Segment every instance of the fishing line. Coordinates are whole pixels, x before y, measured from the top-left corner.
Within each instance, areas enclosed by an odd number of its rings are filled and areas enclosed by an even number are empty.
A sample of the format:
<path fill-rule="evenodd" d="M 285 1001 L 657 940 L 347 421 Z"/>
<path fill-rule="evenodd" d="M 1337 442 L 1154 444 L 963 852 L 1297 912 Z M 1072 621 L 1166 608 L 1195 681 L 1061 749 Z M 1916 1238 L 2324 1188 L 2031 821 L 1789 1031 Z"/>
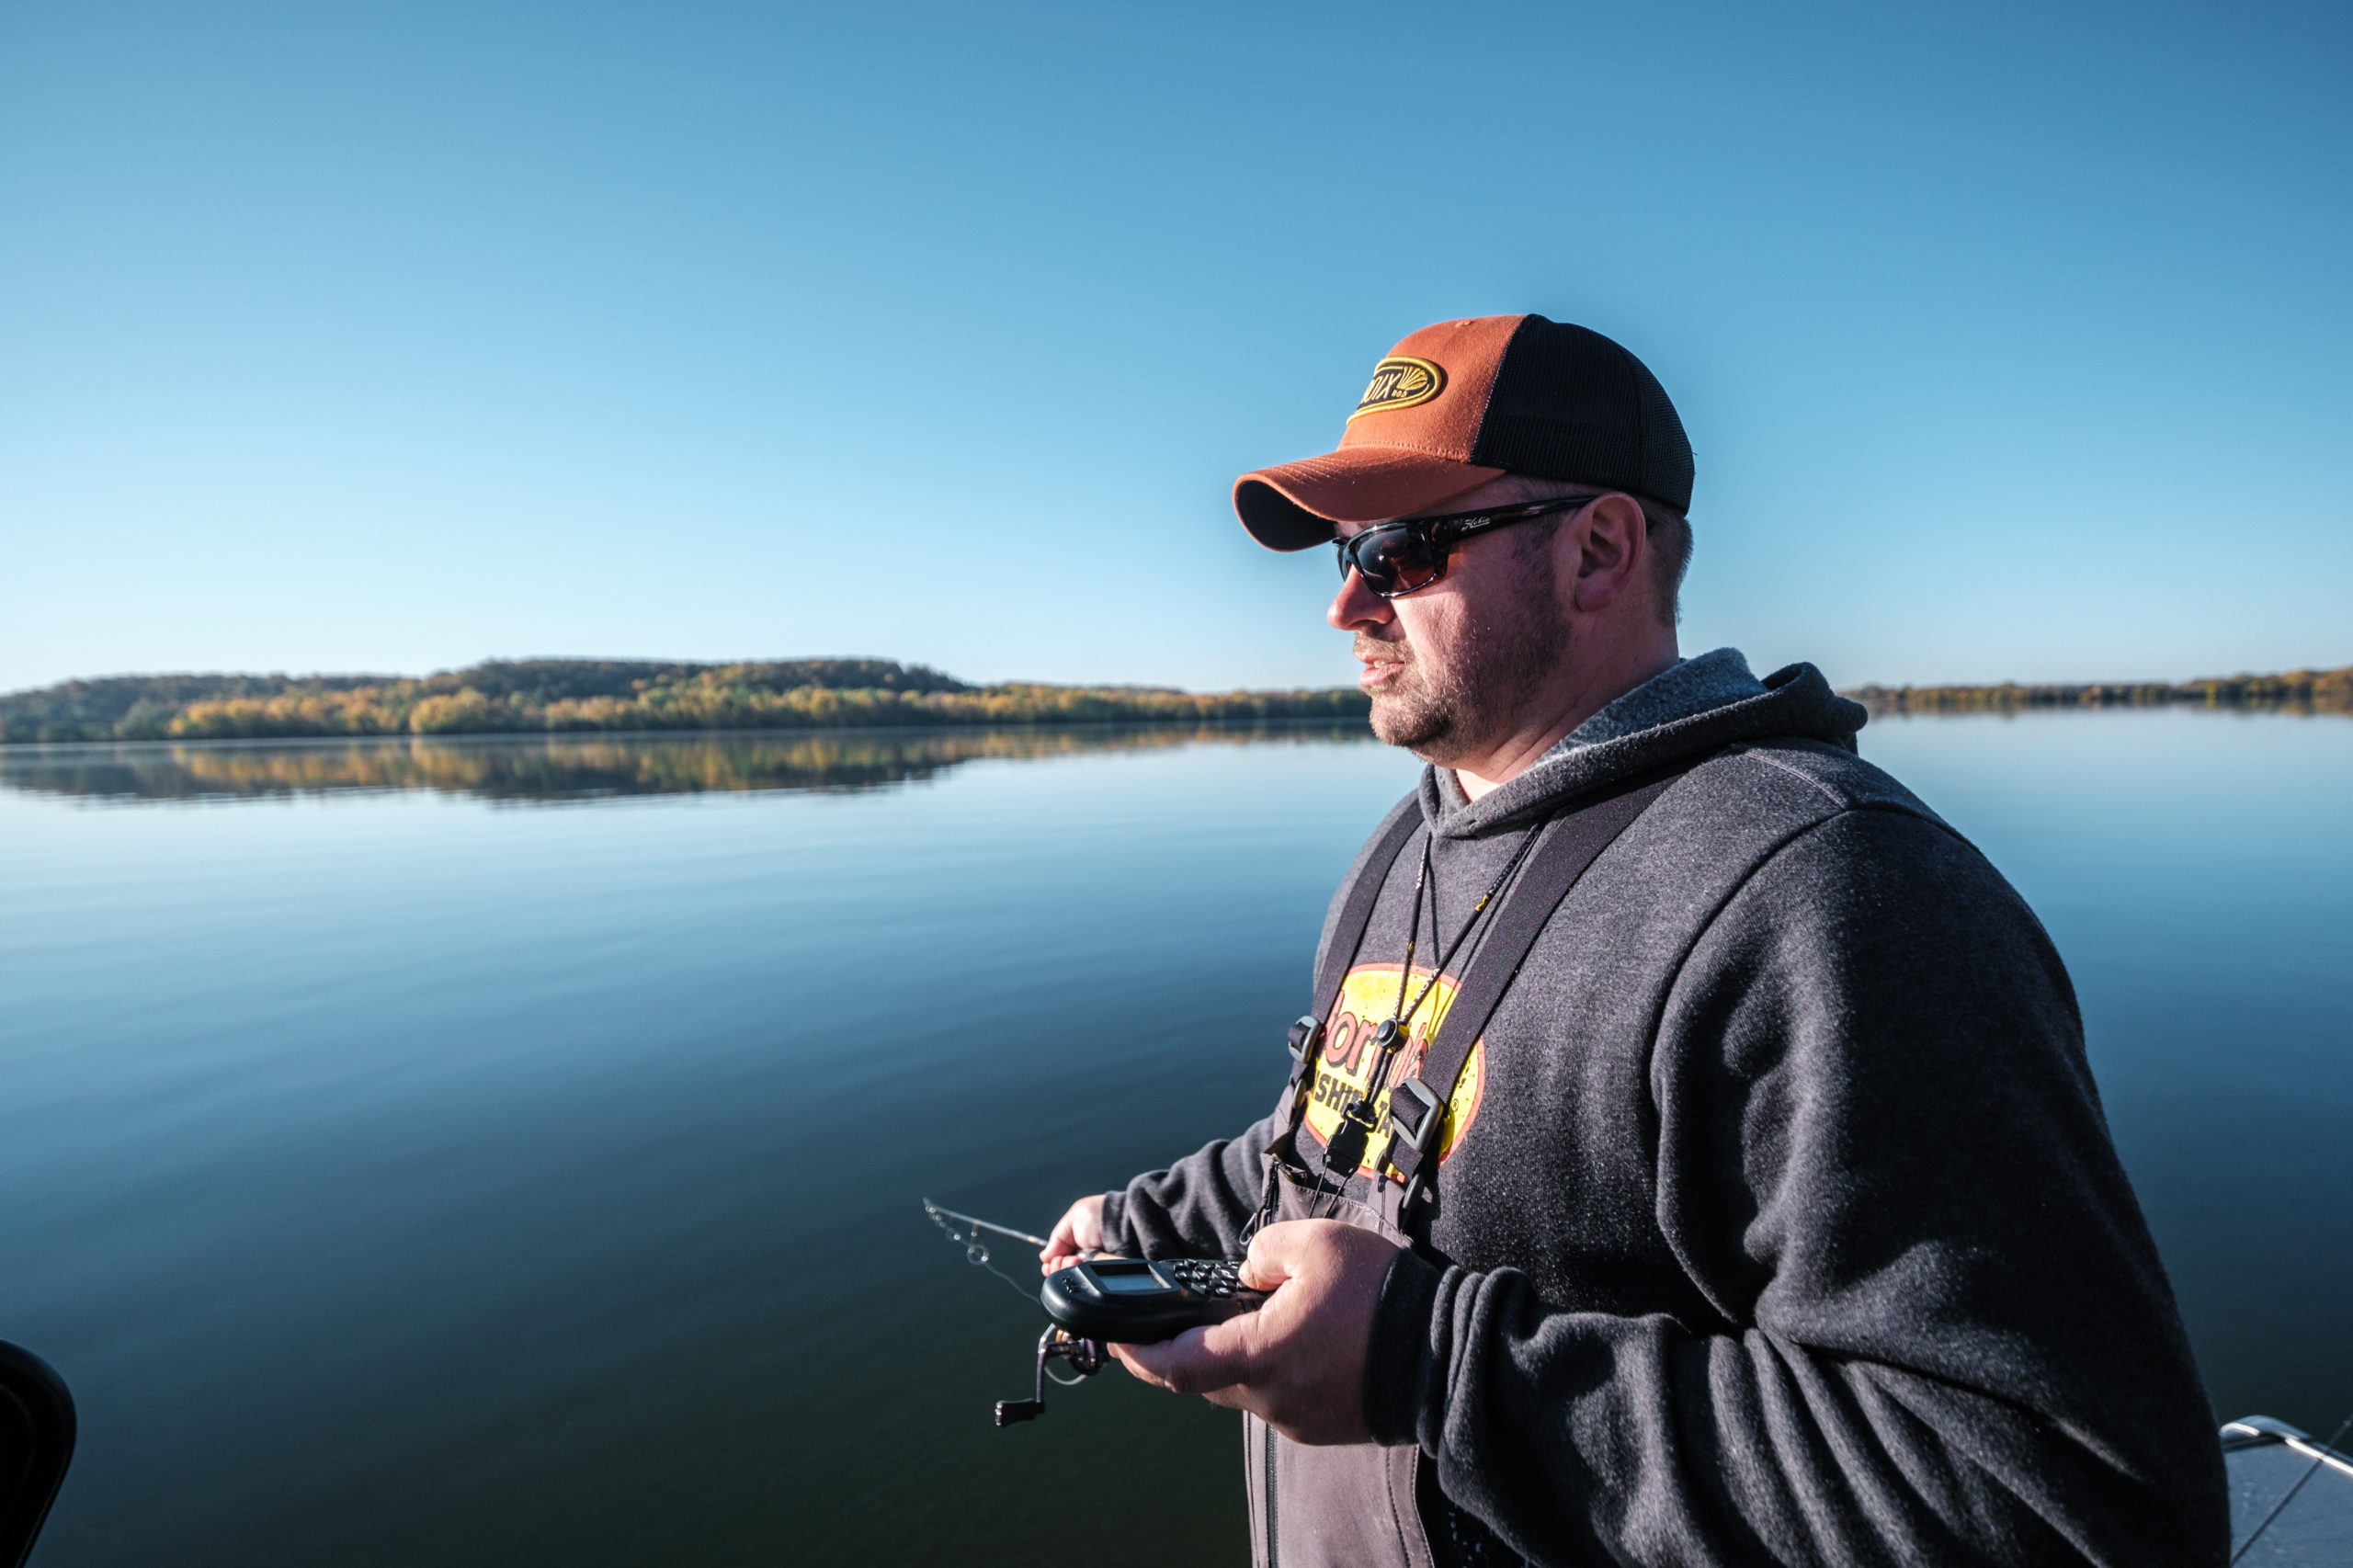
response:
<path fill-rule="evenodd" d="M 1037 1245 L 1042 1252 L 1049 1243 L 1043 1238 L 942 1209 L 926 1198 L 924 1210 L 948 1238 L 963 1248 L 967 1263 L 984 1269 L 1006 1282 L 1029 1305 L 1037 1305 L 1037 1290 L 1011 1278 L 993 1264 L 987 1245 L 981 1240 L 980 1232 L 987 1231 Z"/>
<path fill-rule="evenodd" d="M 1037 1290 L 1007 1276 L 994 1266 L 986 1244 L 980 1240 L 980 1232 L 986 1231 L 1037 1246 L 1042 1252 L 1049 1244 L 1048 1239 L 946 1210 L 926 1199 L 922 1201 L 926 1213 L 949 1239 L 964 1248 L 967 1262 L 983 1268 L 1013 1287 L 1028 1305 L 1037 1305 Z M 1041 1358 L 1038 1369 L 1042 1377 L 1062 1387 L 1075 1387 L 1086 1380 L 1086 1370 L 1067 1379 L 1057 1373 Z"/>

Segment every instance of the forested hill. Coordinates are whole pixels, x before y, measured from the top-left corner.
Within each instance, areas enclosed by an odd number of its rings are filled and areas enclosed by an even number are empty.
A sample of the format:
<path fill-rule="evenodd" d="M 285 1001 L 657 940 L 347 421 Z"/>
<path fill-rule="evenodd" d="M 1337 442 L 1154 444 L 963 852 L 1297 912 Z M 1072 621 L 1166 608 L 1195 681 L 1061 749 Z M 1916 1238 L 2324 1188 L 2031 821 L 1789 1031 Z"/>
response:
<path fill-rule="evenodd" d="M 1359 717 L 1368 700 L 1355 689 L 1194 694 L 1157 688 L 969 684 L 927 667 L 878 659 L 823 658 L 719 665 L 576 659 L 498 660 L 422 677 L 391 676 L 161 675 L 77 680 L 0 697 L 0 742 L 240 738 L 576 731 L 780 729 L 857 726 Z"/>

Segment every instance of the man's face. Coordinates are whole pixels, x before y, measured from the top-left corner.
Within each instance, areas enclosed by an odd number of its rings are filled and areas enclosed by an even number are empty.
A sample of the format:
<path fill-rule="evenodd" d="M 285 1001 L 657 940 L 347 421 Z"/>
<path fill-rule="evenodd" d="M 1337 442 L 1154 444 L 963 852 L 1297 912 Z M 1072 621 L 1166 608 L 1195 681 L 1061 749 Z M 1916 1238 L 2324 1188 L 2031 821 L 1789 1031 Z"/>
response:
<path fill-rule="evenodd" d="M 1571 656 L 1569 624 L 1558 599 L 1553 545 L 1555 518 L 1495 529 L 1456 545 L 1442 580 L 1416 593 L 1386 601 L 1370 593 L 1352 573 L 1326 612 L 1331 625 L 1355 633 L 1355 653 L 1364 666 L 1358 683 L 1372 699 L 1370 724 L 1377 737 L 1442 767 L 1480 756 L 1516 730 L 1543 682 Z M 1578 488 L 1507 475 L 1433 508 L 1426 516 L 1459 513 L 1488 506 L 1580 493 Z M 1343 538 L 1372 525 L 1343 524 Z"/>

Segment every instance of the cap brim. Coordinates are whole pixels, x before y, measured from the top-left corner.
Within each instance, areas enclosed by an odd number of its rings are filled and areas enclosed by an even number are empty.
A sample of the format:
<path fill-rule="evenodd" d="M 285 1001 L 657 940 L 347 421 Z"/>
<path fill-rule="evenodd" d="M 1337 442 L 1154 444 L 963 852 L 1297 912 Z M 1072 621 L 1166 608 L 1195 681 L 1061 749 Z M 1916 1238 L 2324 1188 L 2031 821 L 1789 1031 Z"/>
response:
<path fill-rule="evenodd" d="M 1506 471 L 1460 462 L 1415 449 L 1369 445 L 1349 446 L 1324 455 L 1245 473 L 1234 483 L 1233 505 L 1242 523 L 1259 542 L 1275 551 L 1297 551 L 1333 540 L 1337 523 L 1378 521 L 1418 512 L 1485 483 Z"/>

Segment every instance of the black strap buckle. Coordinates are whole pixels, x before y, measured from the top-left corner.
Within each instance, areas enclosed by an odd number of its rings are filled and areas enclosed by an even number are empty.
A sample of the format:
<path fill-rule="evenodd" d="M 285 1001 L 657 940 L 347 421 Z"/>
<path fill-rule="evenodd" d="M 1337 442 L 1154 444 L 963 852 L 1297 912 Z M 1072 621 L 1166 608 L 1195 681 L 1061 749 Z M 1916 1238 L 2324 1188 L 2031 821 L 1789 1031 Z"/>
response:
<path fill-rule="evenodd" d="M 1388 1104 L 1389 1138 L 1376 1169 L 1396 1168 L 1406 1187 L 1398 1212 L 1407 1210 L 1427 1185 L 1427 1172 L 1444 1119 L 1444 1103 L 1429 1085 L 1417 1077 L 1405 1079 L 1391 1088 Z"/>
<path fill-rule="evenodd" d="M 1293 1062 L 1290 1082 L 1294 1092 L 1312 1071 L 1323 1032 L 1323 1022 L 1310 1014 L 1301 1017 L 1289 1028 L 1288 1047 Z"/>

